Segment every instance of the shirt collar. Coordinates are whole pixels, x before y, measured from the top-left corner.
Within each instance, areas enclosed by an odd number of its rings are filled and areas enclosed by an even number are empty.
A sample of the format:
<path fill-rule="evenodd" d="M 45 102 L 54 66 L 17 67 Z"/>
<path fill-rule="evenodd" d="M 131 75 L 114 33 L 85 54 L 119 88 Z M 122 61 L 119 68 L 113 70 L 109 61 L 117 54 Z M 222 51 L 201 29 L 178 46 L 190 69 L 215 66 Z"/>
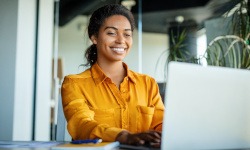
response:
<path fill-rule="evenodd" d="M 105 75 L 105 74 L 97 63 L 93 64 L 90 70 L 91 70 L 92 77 L 96 85 L 97 85 L 103 82 L 104 80 L 109 79 L 109 77 Z M 134 83 L 136 83 L 136 81 L 132 71 L 130 70 L 129 69 L 126 63 L 123 62 L 123 65 L 124 67 L 127 71 L 127 75 L 128 79 L 132 81 Z"/>
<path fill-rule="evenodd" d="M 123 65 L 124 67 L 127 71 L 127 77 L 134 83 L 136 83 L 136 81 L 132 71 L 130 70 L 129 69 L 126 63 L 123 62 Z"/>

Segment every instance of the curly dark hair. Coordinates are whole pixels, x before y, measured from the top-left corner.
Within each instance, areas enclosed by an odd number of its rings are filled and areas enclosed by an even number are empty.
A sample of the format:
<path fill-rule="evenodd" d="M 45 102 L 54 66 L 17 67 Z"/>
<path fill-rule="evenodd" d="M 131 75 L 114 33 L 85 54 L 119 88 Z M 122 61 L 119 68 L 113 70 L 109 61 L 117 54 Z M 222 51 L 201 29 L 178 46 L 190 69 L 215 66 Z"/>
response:
<path fill-rule="evenodd" d="M 129 20 L 131 26 L 131 30 L 133 31 L 135 27 L 135 24 L 134 17 L 130 10 L 129 10 L 125 7 L 123 5 L 117 4 L 109 4 L 101 7 L 94 11 L 90 18 L 88 26 L 88 35 L 90 39 L 92 35 L 93 35 L 97 36 L 100 28 L 105 20 L 105 19 L 114 15 L 121 15 L 125 17 Z M 97 49 L 95 44 L 92 44 L 92 45 L 88 47 L 85 53 L 85 58 L 87 59 L 87 63 L 84 64 L 84 66 L 92 66 L 97 60 Z"/>

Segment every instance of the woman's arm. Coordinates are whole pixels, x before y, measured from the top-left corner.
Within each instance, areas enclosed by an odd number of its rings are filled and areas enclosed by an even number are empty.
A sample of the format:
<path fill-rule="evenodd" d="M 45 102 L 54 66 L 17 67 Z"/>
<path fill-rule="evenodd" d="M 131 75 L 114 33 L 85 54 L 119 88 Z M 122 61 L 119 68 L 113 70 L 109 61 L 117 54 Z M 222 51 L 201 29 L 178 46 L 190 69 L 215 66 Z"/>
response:
<path fill-rule="evenodd" d="M 110 127 L 109 125 L 105 124 L 101 124 L 94 120 L 94 111 L 90 110 L 89 106 L 87 105 L 85 96 L 83 95 L 82 90 L 75 81 L 77 79 L 66 77 L 65 76 L 61 89 L 62 100 L 64 113 L 65 116 L 68 124 L 67 127 L 70 134 L 74 140 L 81 139 L 89 139 L 100 138 L 104 140 L 102 141 L 114 141 L 118 133 L 119 133 L 123 130 L 122 129 L 114 127 Z"/>

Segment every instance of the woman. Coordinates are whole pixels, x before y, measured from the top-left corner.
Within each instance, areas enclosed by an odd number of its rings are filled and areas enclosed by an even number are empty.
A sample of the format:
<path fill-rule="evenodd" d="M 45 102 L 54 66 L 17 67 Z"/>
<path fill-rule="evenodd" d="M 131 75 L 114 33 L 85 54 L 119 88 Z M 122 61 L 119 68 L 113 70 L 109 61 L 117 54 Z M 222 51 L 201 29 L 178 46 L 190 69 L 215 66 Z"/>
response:
<path fill-rule="evenodd" d="M 118 141 L 123 144 L 140 145 L 151 143 L 160 145 L 161 134 L 164 106 L 160 96 L 158 86 L 156 82 L 152 77 L 134 72 L 130 70 L 123 60 L 130 50 L 132 45 L 132 35 L 135 27 L 132 13 L 123 6 L 118 4 L 106 5 L 96 10 L 92 15 L 89 21 L 88 30 L 88 34 L 93 44 L 87 49 L 85 55 L 88 61 L 86 65 L 90 65 L 90 68 L 79 74 L 65 76 L 61 90 L 65 117 L 68 123 L 67 128 L 73 140 L 101 138 L 104 141 Z"/>

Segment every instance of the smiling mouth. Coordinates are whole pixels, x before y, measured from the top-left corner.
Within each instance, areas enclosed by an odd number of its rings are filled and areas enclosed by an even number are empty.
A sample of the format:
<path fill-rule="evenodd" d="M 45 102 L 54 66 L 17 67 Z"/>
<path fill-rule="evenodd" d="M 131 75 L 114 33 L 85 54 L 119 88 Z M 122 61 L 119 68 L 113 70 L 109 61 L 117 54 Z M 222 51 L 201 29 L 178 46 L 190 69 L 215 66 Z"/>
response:
<path fill-rule="evenodd" d="M 125 53 L 125 48 L 111 48 L 111 50 L 119 54 L 121 54 Z"/>

